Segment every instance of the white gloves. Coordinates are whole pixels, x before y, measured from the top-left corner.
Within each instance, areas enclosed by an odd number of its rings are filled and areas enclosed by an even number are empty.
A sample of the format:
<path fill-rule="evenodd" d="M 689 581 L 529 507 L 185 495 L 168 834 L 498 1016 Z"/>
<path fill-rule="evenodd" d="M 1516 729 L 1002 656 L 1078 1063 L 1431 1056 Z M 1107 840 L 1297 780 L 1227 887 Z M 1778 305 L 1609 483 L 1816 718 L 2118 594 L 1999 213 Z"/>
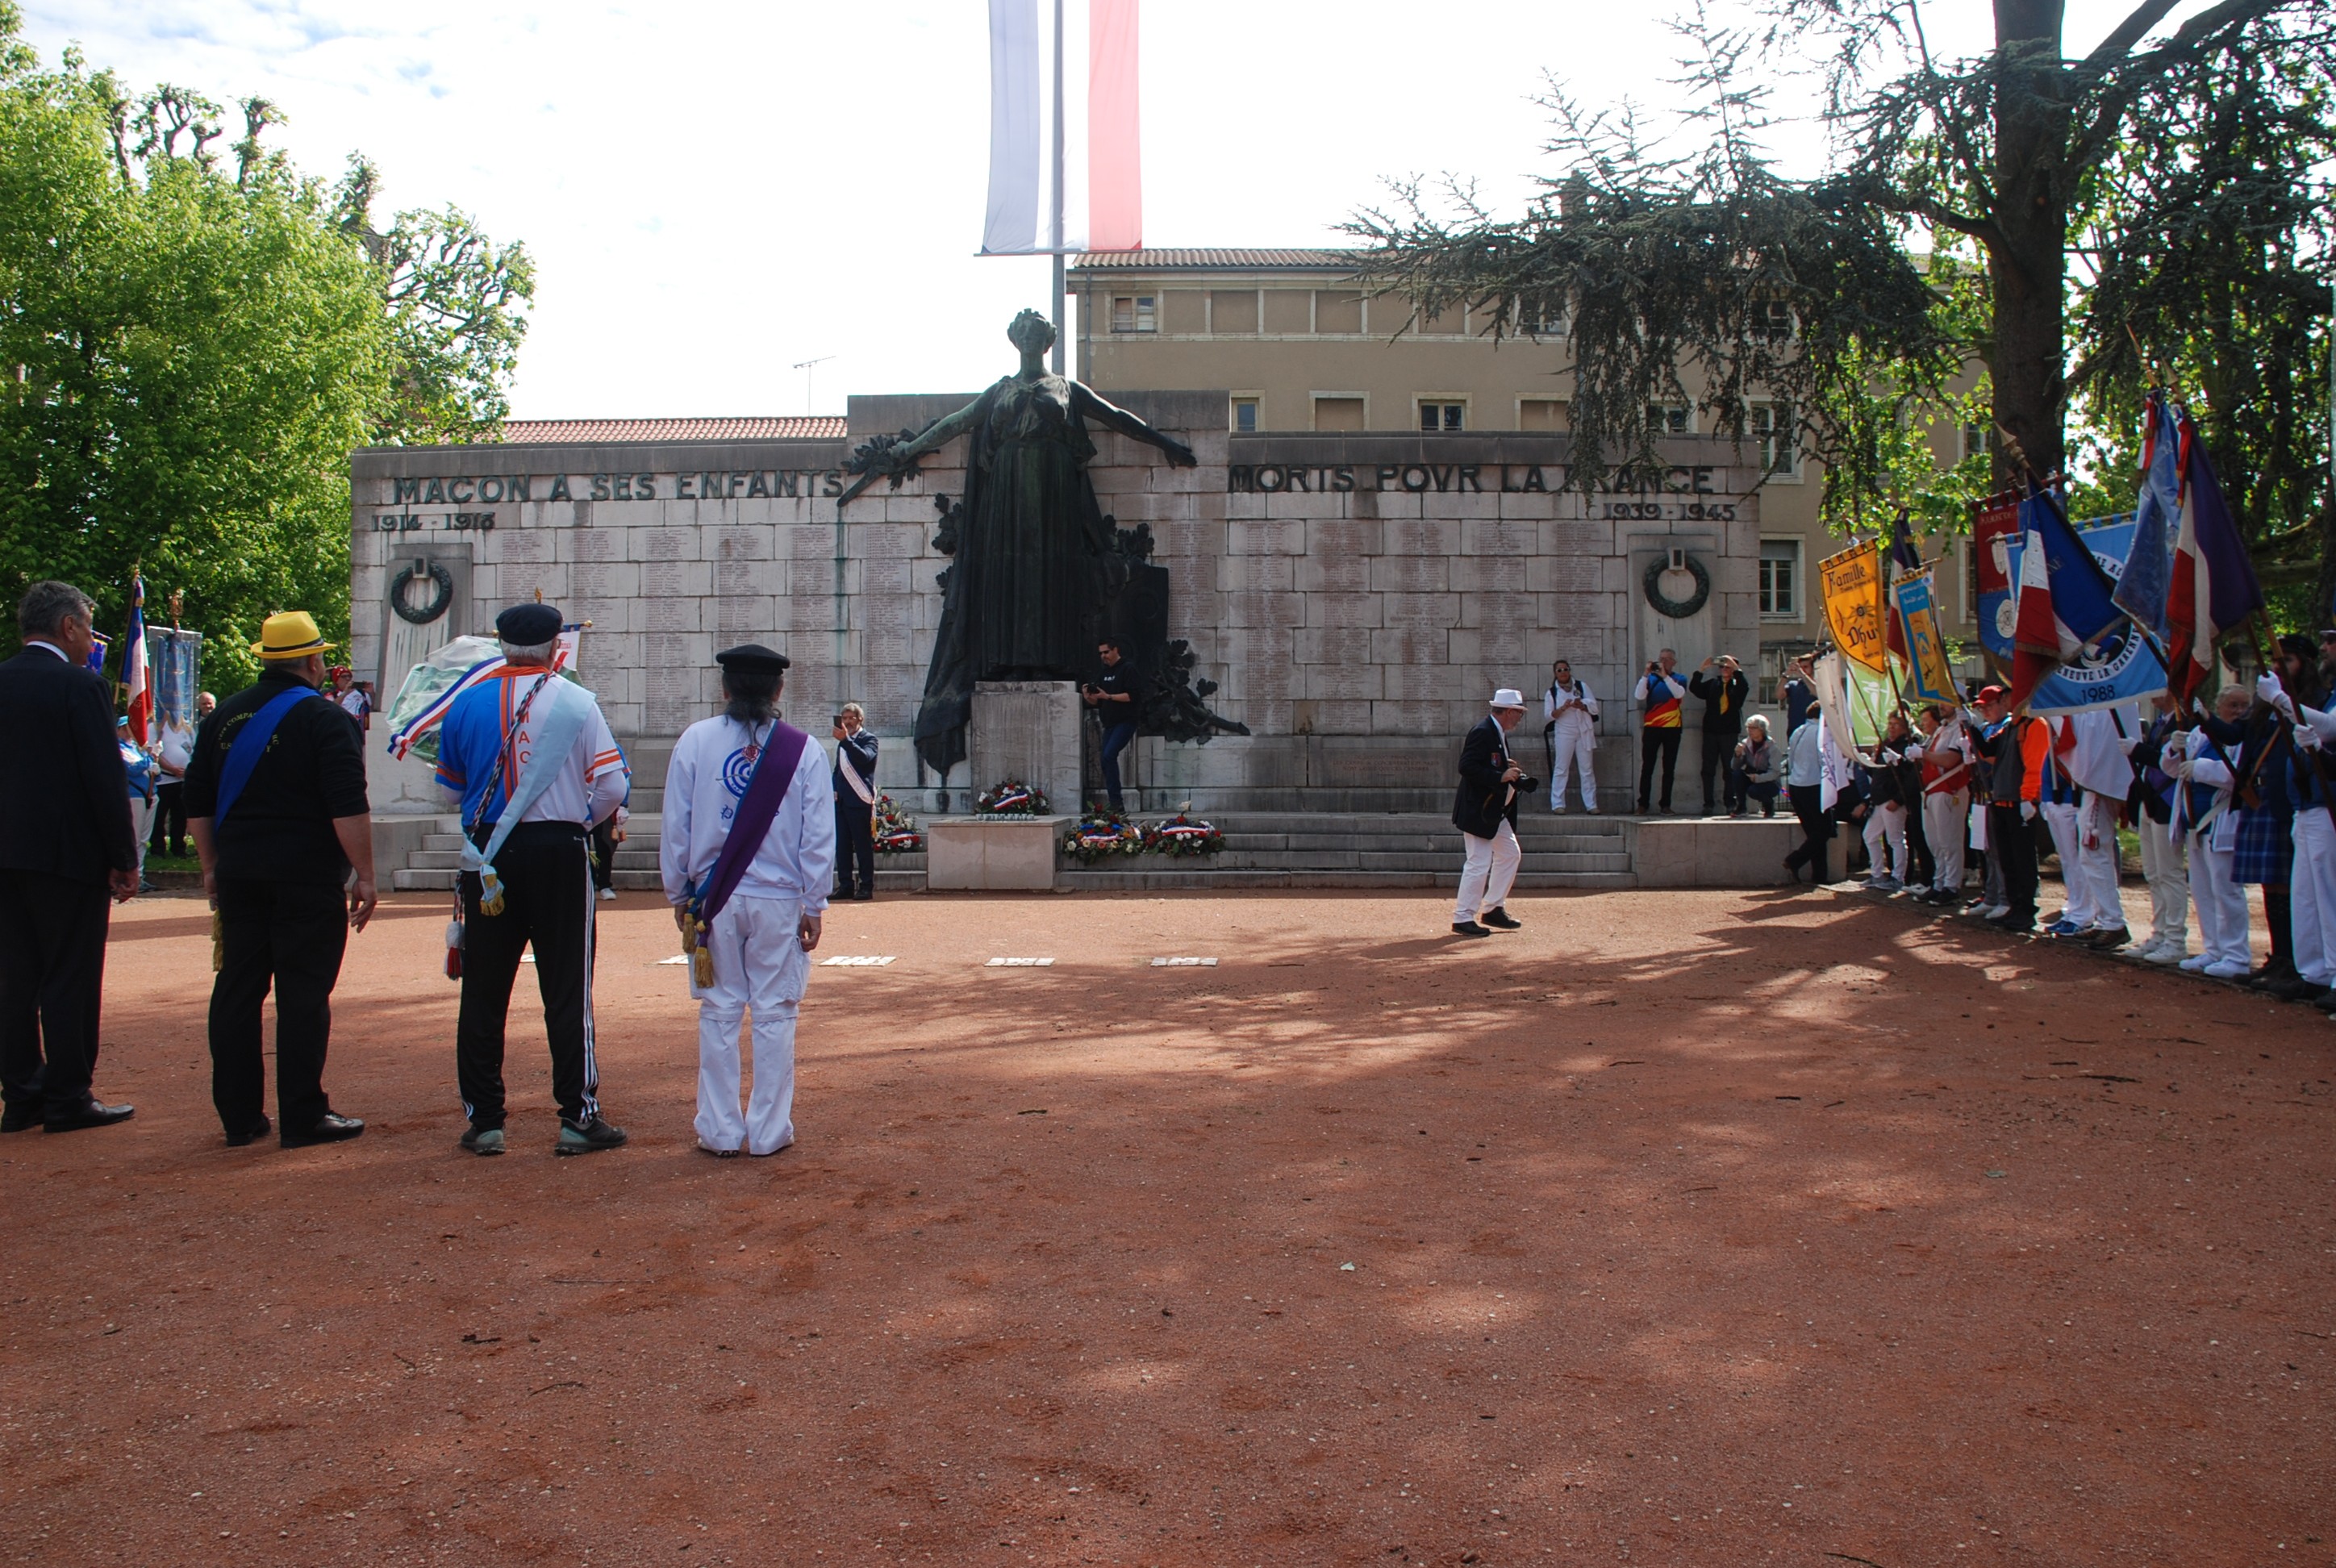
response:
<path fill-rule="evenodd" d="M 2308 724 L 2297 724 L 2293 730 L 2295 744 L 2301 749 L 2308 751 L 2319 749 L 2321 740 L 2317 731 Z"/>
<path fill-rule="evenodd" d="M 2023 823 L 2032 823 L 2037 815 L 2038 808 L 2035 803 L 2022 800 L 2020 806 L 2020 816 Z"/>
<path fill-rule="evenodd" d="M 2256 693 L 2259 698 L 2275 708 L 2292 721 L 2296 718 L 2294 705 L 2274 675 L 2266 674 L 2259 677 L 2256 686 Z"/>

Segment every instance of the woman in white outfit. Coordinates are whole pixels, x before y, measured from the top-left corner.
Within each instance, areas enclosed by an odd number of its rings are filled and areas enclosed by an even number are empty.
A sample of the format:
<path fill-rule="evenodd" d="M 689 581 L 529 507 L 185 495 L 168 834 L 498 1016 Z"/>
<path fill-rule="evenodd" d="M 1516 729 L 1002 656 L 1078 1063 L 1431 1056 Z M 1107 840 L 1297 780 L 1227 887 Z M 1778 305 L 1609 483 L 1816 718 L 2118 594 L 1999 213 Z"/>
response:
<path fill-rule="evenodd" d="M 1564 814 L 1569 776 L 1578 771 L 1583 812 L 1593 814 L 1598 811 L 1593 764 L 1599 703 L 1585 681 L 1573 677 L 1569 661 L 1560 658 L 1552 667 L 1552 683 L 1544 696 L 1544 709 L 1552 758 L 1550 780 L 1550 809 L 1553 814 Z"/>

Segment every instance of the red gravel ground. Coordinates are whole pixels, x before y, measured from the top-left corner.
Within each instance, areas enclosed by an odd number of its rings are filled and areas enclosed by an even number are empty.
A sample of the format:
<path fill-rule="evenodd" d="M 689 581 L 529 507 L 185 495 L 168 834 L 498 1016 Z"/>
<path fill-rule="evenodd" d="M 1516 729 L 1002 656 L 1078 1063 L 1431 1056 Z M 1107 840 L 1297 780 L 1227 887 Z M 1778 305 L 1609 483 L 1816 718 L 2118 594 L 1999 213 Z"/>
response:
<path fill-rule="evenodd" d="M 1327 1563 L 2244 1564 L 2333 1562 L 2336 1029 L 2318 1013 L 1824 892 L 1520 898 L 1523 933 L 1455 944 L 1443 899 L 1421 897 L 905 898 L 837 911 L 822 953 L 897 954 L 890 968 L 818 968 L 803 1013 L 798 1146 L 774 1160 L 715 1162 L 690 1150 L 695 1026 L 663 911 L 634 897 L 603 910 L 598 1010 L 607 1104 L 635 1141 L 616 1154 L 555 1161 L 539 1023 L 515 1028 L 513 1153 L 492 1162 L 460 1155 L 439 902 L 410 898 L 351 944 L 329 1081 L 337 1106 L 373 1123 L 358 1144 L 302 1152 L 222 1148 L 207 1097 L 208 923 L 199 902 L 141 900 L 116 915 L 100 1091 L 140 1105 L 126 1128 L 2 1142 L 0 1489 L 5 1555 L 45 1563 Z M 1218 969 L 1151 969 L 1158 955 L 1218 956 Z M 1051 969 L 987 969 L 1001 955 L 1056 957 Z"/>

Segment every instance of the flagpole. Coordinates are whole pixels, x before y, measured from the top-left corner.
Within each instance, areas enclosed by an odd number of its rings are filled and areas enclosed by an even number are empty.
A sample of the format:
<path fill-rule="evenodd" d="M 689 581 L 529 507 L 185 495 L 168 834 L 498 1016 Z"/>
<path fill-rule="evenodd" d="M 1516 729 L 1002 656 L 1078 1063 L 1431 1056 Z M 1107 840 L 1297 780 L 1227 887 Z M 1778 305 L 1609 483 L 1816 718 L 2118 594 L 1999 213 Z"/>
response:
<path fill-rule="evenodd" d="M 1065 211 L 1066 135 L 1064 121 L 1066 98 L 1064 50 L 1065 44 L 1064 0 L 1054 0 L 1054 59 L 1052 170 L 1052 317 L 1056 334 L 1050 365 L 1056 376 L 1064 374 L 1066 363 L 1066 303 Z"/>

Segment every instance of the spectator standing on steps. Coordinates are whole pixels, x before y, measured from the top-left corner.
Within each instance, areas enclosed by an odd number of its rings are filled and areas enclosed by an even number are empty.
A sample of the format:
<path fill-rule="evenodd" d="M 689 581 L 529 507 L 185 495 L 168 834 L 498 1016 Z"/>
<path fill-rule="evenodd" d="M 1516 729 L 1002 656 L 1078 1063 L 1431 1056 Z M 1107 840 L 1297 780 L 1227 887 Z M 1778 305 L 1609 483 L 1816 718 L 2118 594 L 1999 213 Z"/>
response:
<path fill-rule="evenodd" d="M 91 600 L 68 583 L 34 582 L 19 602 L 20 652 L 0 665 L 0 734 L 7 736 L 11 765 L 0 768 L 0 1133 L 41 1126 L 56 1133 L 110 1125 L 132 1115 L 131 1105 L 99 1103 L 90 1086 L 96 1057 L 110 903 L 136 895 L 138 858 L 123 766 L 114 742 L 109 687 L 86 662 L 94 645 Z"/>
<path fill-rule="evenodd" d="M 1656 659 L 1649 663 L 1633 693 L 1641 712 L 1641 763 L 1637 798 L 1638 814 L 1650 815 L 1650 788 L 1659 759 L 1661 765 L 1660 809 L 1664 814 L 1673 814 L 1673 784 L 1681 738 L 1682 706 L 1689 687 L 1676 677 L 1676 650 L 1663 648 Z"/>
<path fill-rule="evenodd" d="M 1574 676 L 1567 660 L 1558 659 L 1552 667 L 1552 682 L 1543 699 L 1552 762 L 1549 790 L 1550 809 L 1553 814 L 1564 814 L 1568 777 L 1578 770 L 1583 812 L 1594 815 L 1598 811 L 1594 763 L 1596 724 L 1601 708 L 1587 682 Z"/>
<path fill-rule="evenodd" d="M 1728 765 L 1742 727 L 1750 685 L 1732 655 L 1721 654 L 1717 660 L 1708 657 L 1689 678 L 1689 692 L 1704 701 L 1700 762 L 1700 779 L 1705 816 L 1722 815 L 1726 809 L 1722 800 Z"/>
<path fill-rule="evenodd" d="M 1140 717 L 1132 679 L 1119 644 L 1112 638 L 1104 638 L 1097 647 L 1103 672 L 1082 690 L 1083 700 L 1095 710 L 1103 733 L 1099 757 L 1110 810 L 1116 813 L 1124 811 L 1124 793 L 1118 756 L 1135 739 Z"/>
<path fill-rule="evenodd" d="M 834 800 L 836 898 L 865 901 L 873 898 L 875 854 L 872 832 L 879 740 L 865 726 L 864 709 L 857 703 L 846 703 L 837 715 L 831 733 L 836 744 L 832 787 Z"/>

